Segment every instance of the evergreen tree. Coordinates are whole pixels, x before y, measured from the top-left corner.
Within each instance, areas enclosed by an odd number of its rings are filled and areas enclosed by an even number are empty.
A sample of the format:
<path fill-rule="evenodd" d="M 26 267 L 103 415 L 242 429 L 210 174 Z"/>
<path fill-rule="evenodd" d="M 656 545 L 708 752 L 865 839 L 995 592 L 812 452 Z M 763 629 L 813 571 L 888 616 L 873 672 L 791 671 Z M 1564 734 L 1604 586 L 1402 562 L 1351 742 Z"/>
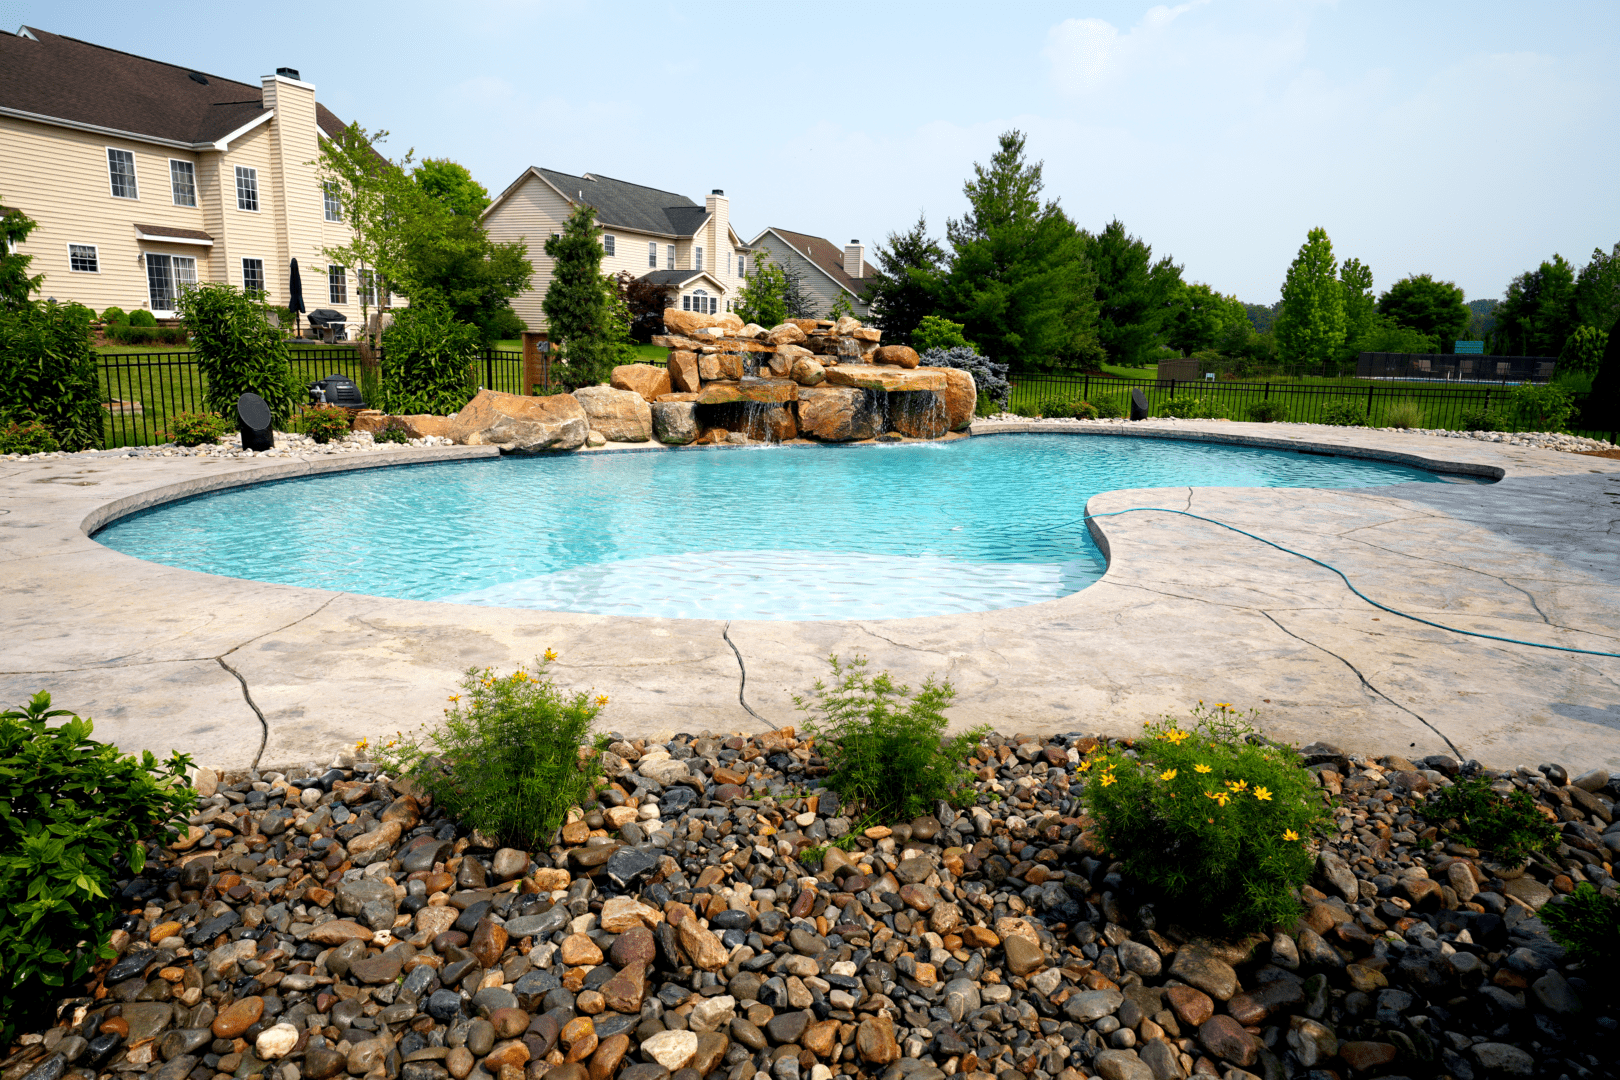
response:
<path fill-rule="evenodd" d="M 883 329 L 885 341 L 896 344 L 912 344 L 912 334 L 923 318 L 933 314 L 941 288 L 946 256 L 942 247 L 928 235 L 925 215 L 920 213 L 916 224 L 905 234 L 889 233 L 886 246 L 879 248 L 876 254 L 882 273 L 869 287 L 867 295 L 874 322 Z"/>
<path fill-rule="evenodd" d="M 1096 343 L 1094 285 L 1081 234 L 1054 201 L 1041 202 L 1042 165 L 1025 163 L 1025 134 L 1014 129 L 1002 135 L 989 167 L 975 163 L 974 176 L 963 185 L 970 208 L 962 219 L 947 221 L 947 235 L 954 253 L 942 293 L 939 313 L 962 323 L 987 356 L 1021 367 L 1048 368 L 1095 364 L 1102 354 Z"/>
<path fill-rule="evenodd" d="M 1181 270 L 1167 255 L 1154 263 L 1151 246 L 1129 233 L 1117 218 L 1098 235 L 1085 234 L 1086 248 L 1096 279 L 1095 293 L 1099 318 L 1098 333 L 1102 345 L 1113 363 L 1139 367 L 1148 362 L 1173 316 L 1182 293 Z"/>
<path fill-rule="evenodd" d="M 602 248 L 593 206 L 582 203 L 575 207 L 559 234 L 547 239 L 544 252 L 554 260 L 552 281 L 542 302 L 552 340 L 561 342 L 561 355 L 568 368 L 561 381 L 575 387 L 607 382 L 613 365 L 625 361 L 628 338 L 628 308 L 622 335 L 615 332 L 614 307 L 608 293 L 618 294 L 610 276 L 601 274 Z"/>
<path fill-rule="evenodd" d="M 29 304 L 30 294 L 40 286 L 44 275 L 28 276 L 26 272 L 34 256 L 17 253 L 15 249 L 38 224 L 18 210 L 10 209 L 0 216 L 0 310 L 23 308 Z"/>
<path fill-rule="evenodd" d="M 1324 363 L 1331 360 L 1345 337 L 1344 291 L 1337 277 L 1337 268 L 1330 239 L 1323 228 L 1312 228 L 1287 273 L 1282 289 L 1282 308 L 1273 326 L 1284 362 Z"/>

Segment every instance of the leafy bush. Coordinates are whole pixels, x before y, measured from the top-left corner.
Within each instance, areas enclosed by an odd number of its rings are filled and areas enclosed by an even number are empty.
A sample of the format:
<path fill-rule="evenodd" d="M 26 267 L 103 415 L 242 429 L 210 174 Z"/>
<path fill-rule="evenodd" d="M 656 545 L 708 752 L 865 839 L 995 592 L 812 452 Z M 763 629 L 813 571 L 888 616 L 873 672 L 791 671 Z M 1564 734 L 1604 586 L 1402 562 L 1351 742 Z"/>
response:
<path fill-rule="evenodd" d="M 97 360 L 90 338 L 91 311 L 83 306 L 46 301 L 0 311 L 0 424 L 39 422 L 63 449 L 73 451 L 97 448 L 102 441 L 103 423 L 102 397 Z"/>
<path fill-rule="evenodd" d="M 426 305 L 409 307 L 396 312 L 393 325 L 383 332 L 382 372 L 383 404 L 379 406 L 390 413 L 447 415 L 459 411 L 476 393 L 472 364 L 481 344 L 478 328 L 455 321 L 447 308 Z"/>
<path fill-rule="evenodd" d="M 923 317 L 911 335 L 912 344 L 919 354 L 937 349 L 947 351 L 965 347 L 977 354 L 977 347 L 963 336 L 964 324 L 953 322 L 942 317 L 930 315 Z"/>
<path fill-rule="evenodd" d="M 1486 407 L 1479 407 L 1464 413 L 1461 424 L 1462 430 L 1467 431 L 1480 431 L 1489 432 L 1502 430 L 1498 420 Z"/>
<path fill-rule="evenodd" d="M 1248 411 L 1250 420 L 1255 422 L 1268 423 L 1286 421 L 1289 411 L 1285 402 L 1279 398 L 1267 398 L 1254 403 L 1250 407 Z"/>
<path fill-rule="evenodd" d="M 108 326 L 104 332 L 107 337 L 124 344 L 184 344 L 188 337 L 186 329 L 182 327 L 164 327 L 137 325 L 131 323 Z"/>
<path fill-rule="evenodd" d="M 373 441 L 380 444 L 406 444 L 409 437 L 402 423 L 397 420 L 390 420 L 384 427 L 372 433 Z"/>
<path fill-rule="evenodd" d="M 339 408 L 312 408 L 304 412 L 298 419 L 298 429 L 319 444 L 325 444 L 336 438 L 342 438 L 352 430 L 352 421 L 348 412 Z"/>
<path fill-rule="evenodd" d="M 1620 960 L 1620 898 L 1605 896 L 1591 883 L 1582 881 L 1566 899 L 1555 900 L 1541 908 L 1538 914 L 1552 938 L 1575 958 L 1583 961 L 1591 968 L 1607 969 Z"/>
<path fill-rule="evenodd" d="M 972 345 L 926 348 L 917 345 L 921 366 L 947 368 L 966 371 L 972 375 L 978 392 L 1004 411 L 1008 408 L 1011 386 L 1008 376 L 1009 365 L 996 363 L 980 355 Z"/>
<path fill-rule="evenodd" d="M 9 1043 L 18 1031 L 36 1030 L 53 1000 L 84 980 L 96 962 L 116 955 L 107 944 L 110 925 L 120 910 L 112 888 L 115 878 L 145 868 L 146 841 L 172 836 L 171 824 L 188 813 L 195 797 L 185 778 L 191 759 L 178 753 L 161 763 L 147 750 L 138 758 L 121 754 L 116 747 L 91 740 L 93 723 L 66 710 L 52 710 L 50 694 L 40 691 L 23 710 L 0 713 L 0 907 L 7 915 L 0 923 L 0 1040 Z"/>
<path fill-rule="evenodd" d="M 151 312 L 145 309 L 136 309 L 129 313 L 127 322 L 129 326 L 150 328 L 158 325 L 156 318 Z"/>
<path fill-rule="evenodd" d="M 0 454 L 29 454 L 57 452 L 61 447 L 46 426 L 36 420 L 7 424 L 0 432 Z"/>
<path fill-rule="evenodd" d="M 1385 413 L 1385 426 L 1405 430 L 1420 427 L 1423 419 L 1423 411 L 1417 403 L 1407 399 L 1390 404 Z"/>
<path fill-rule="evenodd" d="M 1127 414 L 1123 396 L 1117 395 L 1105 398 L 1100 397 L 1092 403 L 1098 418 L 1105 419 L 1117 419 L 1124 418 Z"/>
<path fill-rule="evenodd" d="M 897 686 L 886 672 L 868 675 L 865 657 L 857 656 L 845 664 L 836 655 L 829 657 L 833 678 L 831 686 L 817 679 L 811 700 L 795 694 L 795 705 L 808 716 L 805 726 L 830 770 L 826 785 L 851 803 L 886 821 L 908 820 L 932 812 L 938 800 L 967 798 L 974 776 L 962 763 L 990 729 L 982 726 L 944 740 L 948 721 L 943 712 L 956 695 L 952 684 L 928 678 L 914 698 L 908 686 Z"/>
<path fill-rule="evenodd" d="M 469 668 L 460 685 L 463 693 L 451 695 L 443 728 L 428 735 L 431 750 L 411 736 L 398 735 L 370 751 L 391 773 L 410 776 L 454 818 L 520 849 L 535 850 L 548 846 L 570 807 L 589 800 L 601 775 L 600 755 L 609 739 L 591 734 L 595 719 L 608 700 L 578 691 L 565 694 L 546 674 L 545 662 L 556 658 L 550 652 L 531 669 L 521 668 L 509 675 L 495 675 L 492 668 Z M 363 739 L 356 749 L 366 752 L 370 743 Z"/>
<path fill-rule="evenodd" d="M 102 313 L 101 318 L 104 325 L 109 326 L 124 324 L 128 324 L 129 316 L 123 309 L 116 306 L 110 306 Z"/>
<path fill-rule="evenodd" d="M 1163 893 L 1185 919 L 1235 933 L 1291 923 L 1301 911 L 1295 890 L 1307 880 L 1315 863 L 1306 841 L 1331 821 L 1316 780 L 1293 750 L 1263 741 L 1249 722 L 1222 703 L 1209 711 L 1199 704 L 1192 729 L 1181 729 L 1173 719 L 1150 724 L 1131 754 L 1099 748 L 1080 763 L 1086 778 L 1083 799 L 1107 851 L 1125 862 L 1127 874 Z"/>
<path fill-rule="evenodd" d="M 209 413 L 181 413 L 170 417 L 168 429 L 160 434 L 161 439 L 185 447 L 192 447 L 215 442 L 234 430 L 234 426 L 223 418 Z"/>
<path fill-rule="evenodd" d="M 528 328 L 526 324 L 510 307 L 501 307 L 489 316 L 482 327 L 485 337 L 492 341 L 518 339 Z"/>
<path fill-rule="evenodd" d="M 1492 791 L 1490 779 L 1480 777 L 1455 783 L 1439 792 L 1422 812 L 1429 821 L 1438 825 L 1447 836 L 1490 853 L 1500 862 L 1512 865 L 1520 863 L 1536 852 L 1551 853 L 1557 849 L 1559 832 L 1556 826 L 1539 812 L 1529 794 L 1517 788 L 1505 798 Z"/>
<path fill-rule="evenodd" d="M 1036 408 L 1039 415 L 1048 418 L 1063 418 L 1096 419 L 1097 409 L 1088 402 L 1081 400 L 1067 401 L 1049 400 L 1039 404 Z"/>
<path fill-rule="evenodd" d="M 1320 414 L 1320 423 L 1339 426 L 1366 426 L 1365 402 L 1349 399 L 1337 399 L 1325 403 Z"/>
<path fill-rule="evenodd" d="M 1574 395 L 1566 386 L 1553 383 L 1540 385 L 1520 384 L 1510 395 L 1508 407 L 1514 417 L 1516 430 L 1529 431 L 1561 432 L 1565 430 L 1567 422 L 1576 410 Z"/>
<path fill-rule="evenodd" d="M 1558 359 L 1557 369 L 1560 374 L 1566 373 L 1595 375 L 1599 369 L 1610 331 L 1591 325 L 1580 325 L 1567 339 Z"/>
<path fill-rule="evenodd" d="M 205 405 L 220 416 L 232 416 L 240 395 L 251 392 L 263 398 L 269 407 L 275 424 L 285 424 L 305 392 L 289 368 L 289 348 L 283 332 L 270 325 L 265 304 L 228 284 L 207 283 L 183 289 L 176 303 L 193 340 L 197 366 L 206 381 Z"/>
<path fill-rule="evenodd" d="M 1179 397 L 1170 399 L 1162 403 L 1154 415 L 1158 417 L 1171 417 L 1187 419 L 1211 419 L 1224 417 L 1224 410 L 1214 399 Z"/>

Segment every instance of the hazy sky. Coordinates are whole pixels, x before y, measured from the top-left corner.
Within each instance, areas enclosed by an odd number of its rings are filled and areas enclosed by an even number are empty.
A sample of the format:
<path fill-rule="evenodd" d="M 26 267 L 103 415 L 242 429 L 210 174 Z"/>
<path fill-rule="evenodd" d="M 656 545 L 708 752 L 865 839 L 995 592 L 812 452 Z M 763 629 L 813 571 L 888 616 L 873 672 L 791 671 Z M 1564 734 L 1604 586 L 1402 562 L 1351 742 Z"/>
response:
<path fill-rule="evenodd" d="M 70 0 L 0 0 L 0 21 L 13 31 L 21 23 L 249 82 L 279 66 L 297 67 L 339 117 L 392 132 L 384 152 L 455 158 L 496 194 L 530 164 L 629 180 L 701 198 L 711 188 L 724 188 L 745 241 L 769 224 L 872 246 L 925 212 L 936 235 L 965 206 L 960 188 L 974 161 L 987 161 L 1002 130 L 1025 129 L 1032 159 L 1045 161 L 1046 193 L 1087 229 L 1117 218 L 1197 279 L 1252 302 L 1275 301 L 1287 266 L 1311 226 L 1325 226 L 1339 255 L 1369 262 L 1380 290 L 1409 273 L 1428 271 L 1462 285 L 1470 299 L 1500 296 L 1509 278 L 1557 251 L 1576 262 L 1620 239 L 1620 64 L 1620 3 L 1199 0 L 1168 7 L 1134 3 L 557 3 L 491 0 L 430 3 L 151 5 Z"/>

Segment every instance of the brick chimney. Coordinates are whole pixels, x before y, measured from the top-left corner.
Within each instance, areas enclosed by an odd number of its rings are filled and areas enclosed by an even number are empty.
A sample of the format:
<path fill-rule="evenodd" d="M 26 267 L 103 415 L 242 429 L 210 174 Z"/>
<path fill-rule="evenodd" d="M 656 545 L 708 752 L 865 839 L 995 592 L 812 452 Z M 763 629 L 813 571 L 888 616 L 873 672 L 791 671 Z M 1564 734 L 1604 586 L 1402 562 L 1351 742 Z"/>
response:
<path fill-rule="evenodd" d="M 853 239 L 843 248 L 843 267 L 845 272 L 849 277 L 858 279 L 863 277 L 864 255 L 864 247 L 857 239 Z"/>

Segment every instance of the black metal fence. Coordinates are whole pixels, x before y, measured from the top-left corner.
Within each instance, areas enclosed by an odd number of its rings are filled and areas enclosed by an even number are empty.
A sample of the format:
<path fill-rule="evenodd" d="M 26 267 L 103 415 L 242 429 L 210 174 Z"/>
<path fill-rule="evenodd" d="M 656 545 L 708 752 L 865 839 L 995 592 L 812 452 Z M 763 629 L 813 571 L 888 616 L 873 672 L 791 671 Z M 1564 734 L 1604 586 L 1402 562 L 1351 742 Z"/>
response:
<path fill-rule="evenodd" d="M 1468 383 L 1496 383 L 1549 382 L 1555 374 L 1557 357 L 1468 354 L 1418 354 L 1361 352 L 1357 360 L 1356 377 L 1362 379 L 1436 380 Z"/>
<path fill-rule="evenodd" d="M 193 351 L 102 354 L 99 365 L 103 400 L 105 447 L 160 444 L 170 418 L 178 414 L 206 411 L 207 380 L 196 363 Z M 345 375 L 361 385 L 362 358 L 358 348 L 338 346 L 301 348 L 295 346 L 289 359 L 293 374 L 300 383 L 309 384 L 332 374 Z M 522 393 L 522 355 L 520 351 L 485 349 L 473 363 L 473 376 L 479 386 L 510 393 Z"/>
<path fill-rule="evenodd" d="M 1198 413 L 1238 420 L 1250 420 L 1270 411 L 1272 420 L 1318 423 L 1343 422 L 1354 417 L 1373 427 L 1388 427 L 1392 408 L 1400 407 L 1412 427 L 1460 430 L 1468 416 L 1485 411 L 1502 422 L 1507 416 L 1512 389 L 1493 385 L 1436 387 L 1380 386 L 1376 384 L 1324 385 L 1220 380 L 1183 381 L 1118 379 L 1107 375 L 1015 374 L 1009 403 L 1012 411 L 1033 415 L 1046 403 L 1086 402 L 1114 404 L 1124 416 L 1129 414 L 1131 390 L 1141 388 L 1153 414 L 1176 402 L 1194 406 Z M 1616 442 L 1616 432 L 1580 431 L 1585 436 Z"/>

